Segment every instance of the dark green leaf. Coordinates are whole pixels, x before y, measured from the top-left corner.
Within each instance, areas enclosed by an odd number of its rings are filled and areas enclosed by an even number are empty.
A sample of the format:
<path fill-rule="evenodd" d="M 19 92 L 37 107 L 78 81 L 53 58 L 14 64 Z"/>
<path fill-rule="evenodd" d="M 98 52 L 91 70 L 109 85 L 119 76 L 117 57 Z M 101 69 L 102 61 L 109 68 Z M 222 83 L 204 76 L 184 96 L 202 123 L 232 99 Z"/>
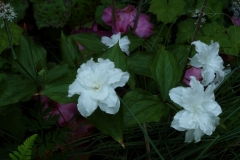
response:
<path fill-rule="evenodd" d="M 189 46 L 181 45 L 178 45 L 174 46 L 174 47 L 172 51 L 171 51 L 175 56 L 176 57 L 178 62 L 179 62 L 179 65 L 181 68 L 183 70 L 187 62 L 188 55 L 189 51 Z"/>
<path fill-rule="evenodd" d="M 75 80 L 76 76 L 76 75 L 75 71 L 69 71 L 69 73 L 63 75 L 62 78 L 58 78 L 50 82 L 49 84 L 45 85 L 44 89 L 42 90 L 40 94 L 43 95 L 44 95 L 57 102 L 64 104 L 73 102 L 77 102 L 78 95 L 76 95 L 70 98 L 67 97 L 68 93 L 68 89 L 70 84 Z"/>
<path fill-rule="evenodd" d="M 183 21 L 182 21 L 179 23 L 178 23 L 177 27 L 178 25 L 178 30 L 177 34 L 176 43 L 184 43 L 186 42 L 191 43 L 193 35 L 194 35 L 195 27 L 196 27 L 195 22 L 197 22 L 193 19 L 187 19 Z"/>
<path fill-rule="evenodd" d="M 19 44 L 19 40 L 22 32 L 23 31 L 22 28 L 17 25 L 17 24 L 9 22 L 8 25 L 11 35 L 10 35 L 12 38 L 12 44 L 18 45 Z M 0 35 L 1 39 L 0 48 L 0 53 L 5 49 L 10 47 L 7 35 L 5 28 L 6 27 L 0 27 Z"/>
<path fill-rule="evenodd" d="M 90 116 L 88 118 L 93 124 L 96 128 L 97 128 L 103 133 L 109 135 L 118 142 L 122 145 L 123 145 L 123 111 L 121 106 L 119 110 L 115 115 L 109 114 L 108 114 L 100 110 L 99 108 L 94 111 L 94 113 Z"/>
<path fill-rule="evenodd" d="M 186 2 L 183 0 L 151 0 L 150 5 L 149 12 L 153 13 L 157 15 L 158 20 L 163 22 L 166 23 L 174 22 L 176 20 L 177 16 L 183 13 L 184 11 L 184 7 L 186 6 Z"/>
<path fill-rule="evenodd" d="M 108 59 L 113 62 L 114 62 L 116 68 L 120 68 L 122 71 L 126 71 L 128 67 L 127 65 L 127 61 L 124 51 L 123 53 L 119 46 L 119 43 L 116 44 L 105 52 L 106 53 L 103 53 L 101 57 L 104 59 Z"/>
<path fill-rule="evenodd" d="M 181 69 L 178 62 L 173 54 L 167 51 L 163 50 L 159 50 L 153 58 L 151 66 L 150 65 L 151 72 L 154 78 L 158 83 L 162 98 L 165 100 L 168 98 L 169 90 L 173 88 L 181 78 Z"/>
<path fill-rule="evenodd" d="M 70 64 L 68 65 L 75 68 L 80 66 L 79 65 L 81 64 L 81 52 L 80 54 L 79 48 L 75 41 L 74 41 L 72 37 L 66 37 L 63 32 L 61 35 L 61 37 L 60 44 L 62 56 L 63 60 L 68 64 Z"/>
<path fill-rule="evenodd" d="M 34 16 L 38 27 L 39 28 L 52 26 L 51 27 L 59 28 L 57 27 L 63 27 L 68 20 L 71 14 L 71 0 L 54 0 L 50 1 L 42 1 L 34 2 L 33 5 Z"/>
<path fill-rule="evenodd" d="M 71 36 L 74 40 L 78 42 L 86 49 L 94 54 L 103 53 L 106 49 L 107 51 L 107 48 L 101 41 L 99 37 L 93 34 L 87 33 L 83 33 L 79 34 L 71 35 Z"/>
<path fill-rule="evenodd" d="M 151 93 L 141 89 L 137 89 L 129 92 L 124 96 L 123 100 L 129 108 L 131 111 L 136 117 L 140 123 L 147 122 L 158 122 L 163 114 L 165 109 L 164 105 L 160 99 L 159 100 L 158 96 L 151 95 Z M 129 127 L 137 124 L 137 122 L 136 121 L 128 111 L 124 111 L 124 125 L 125 127 Z"/>
<path fill-rule="evenodd" d="M 23 79 L 21 76 L 15 75 L 8 75 L 10 76 L 6 76 L 5 81 L 4 79 L 0 87 L 1 92 L 0 95 L 0 106 L 2 106 L 15 103 L 25 98 L 30 97 L 34 95 L 36 91 L 36 84 L 35 84 L 31 81 L 27 79 Z"/>
<path fill-rule="evenodd" d="M 37 74 L 41 69 L 45 68 L 46 64 L 46 56 L 47 54 L 45 49 L 39 45 L 36 44 L 33 40 L 26 36 L 21 36 L 20 39 L 19 45 L 16 49 L 15 51 L 17 56 L 17 61 L 14 61 L 15 67 L 23 74 L 28 78 L 33 80 L 36 81 L 37 81 Z"/>
<path fill-rule="evenodd" d="M 151 72 L 149 66 L 151 62 L 152 58 L 154 55 L 154 54 L 146 52 L 138 51 L 140 52 L 137 52 L 133 54 L 128 57 L 129 69 L 135 73 L 140 75 L 144 75 L 150 77 L 152 77 Z"/>
<path fill-rule="evenodd" d="M 129 50 L 130 52 L 134 51 L 137 47 L 141 46 L 144 41 L 145 40 L 139 37 L 134 34 L 128 34 L 128 36 L 127 34 L 128 38 L 130 41 L 131 42 L 129 46 Z"/>

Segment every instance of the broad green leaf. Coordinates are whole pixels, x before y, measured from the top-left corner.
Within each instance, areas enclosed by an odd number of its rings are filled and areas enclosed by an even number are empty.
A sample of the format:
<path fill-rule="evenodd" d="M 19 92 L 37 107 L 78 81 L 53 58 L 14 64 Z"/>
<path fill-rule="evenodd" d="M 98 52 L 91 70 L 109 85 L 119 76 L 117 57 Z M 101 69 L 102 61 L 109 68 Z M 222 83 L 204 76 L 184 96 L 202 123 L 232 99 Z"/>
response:
<path fill-rule="evenodd" d="M 55 28 L 62 27 L 65 25 L 69 18 L 71 14 L 71 0 L 53 0 L 49 1 L 41 1 L 35 2 L 34 1 L 33 6 L 34 15 L 38 28 L 47 27 L 49 27 L 50 26 Z"/>
<path fill-rule="evenodd" d="M 165 23 L 165 24 L 168 23 L 174 22 L 179 15 L 184 13 L 184 9 L 186 5 L 186 2 L 183 0 L 151 0 L 150 3 L 149 13 L 150 12 L 156 14 L 157 16 L 158 21 L 161 21 Z"/>
<path fill-rule="evenodd" d="M 17 24 L 10 22 L 9 21 L 8 25 L 11 35 L 10 35 L 12 40 L 12 44 L 18 45 L 19 44 L 19 40 L 22 32 L 23 31 L 21 27 L 20 28 Z M 1 39 L 0 48 L 0 54 L 4 49 L 9 48 L 10 48 L 9 42 L 5 28 L 6 27 L 0 27 L 0 35 Z"/>
<path fill-rule="evenodd" d="M 127 61 L 124 51 L 123 53 L 119 46 L 119 43 L 118 43 L 116 44 L 110 48 L 104 53 L 100 56 L 104 59 L 108 59 L 113 62 L 114 62 L 116 68 L 120 68 L 122 71 L 126 71 L 128 67 L 127 65 Z"/>
<path fill-rule="evenodd" d="M 197 22 L 193 19 L 187 19 L 183 21 L 182 21 L 177 24 L 178 28 L 177 36 L 176 41 L 176 43 L 184 43 L 186 42 L 191 43 L 193 35 L 194 35 L 194 32 L 196 27 L 195 22 Z"/>
<path fill-rule="evenodd" d="M 21 36 L 20 38 L 19 45 L 16 49 L 15 51 L 17 56 L 17 61 L 14 61 L 15 67 L 23 74 L 28 78 L 33 80 L 37 81 L 37 74 L 41 69 L 45 68 L 46 64 L 46 56 L 47 54 L 45 49 L 39 45 L 35 43 L 32 39 L 26 36 Z"/>
<path fill-rule="evenodd" d="M 183 68 L 184 70 L 186 64 L 187 64 L 188 55 L 189 51 L 189 46 L 183 45 L 175 45 L 171 52 L 174 54 L 177 59 L 178 63 L 179 61 L 179 65 L 183 71 Z"/>
<path fill-rule="evenodd" d="M 144 90 L 140 89 L 136 89 L 129 92 L 124 96 L 123 100 L 131 111 L 136 117 L 140 123 L 149 122 L 158 122 L 163 114 L 165 109 L 164 105 L 158 96 L 152 95 L 148 92 Z M 126 109 L 124 112 L 124 125 L 125 127 L 129 127 L 137 124 L 136 120 L 132 117 L 132 116 Z"/>
<path fill-rule="evenodd" d="M 60 79 L 63 77 L 65 77 L 63 76 L 71 70 L 68 69 L 68 65 L 65 64 L 65 65 L 60 66 L 58 65 L 54 67 L 50 70 L 48 72 L 46 75 L 45 79 L 45 83 L 51 83 L 53 80 Z"/>
<path fill-rule="evenodd" d="M 28 0 L 16 0 L 18 1 L 14 0 L 8 0 L 8 4 L 9 2 L 14 9 L 14 12 L 18 14 L 17 15 L 15 19 L 14 17 L 14 22 L 17 22 L 22 19 L 25 15 L 25 13 L 28 7 L 29 7 L 29 3 Z"/>
<path fill-rule="evenodd" d="M 220 44 L 221 50 L 227 48 L 225 49 L 231 48 L 231 43 L 226 33 L 225 34 L 226 28 L 224 26 L 217 24 L 214 20 L 214 22 L 206 24 L 202 29 L 202 31 L 203 35 L 198 36 L 198 39 L 207 44 L 209 44 L 212 42 L 210 41 L 217 42 Z"/>
<path fill-rule="evenodd" d="M 96 109 L 92 115 L 87 118 L 93 123 L 93 125 L 103 133 L 109 135 L 123 146 L 124 146 L 123 141 L 123 110 L 121 106 L 119 110 L 115 115 L 111 114 L 108 114 L 102 111 L 98 108 Z"/>
<path fill-rule="evenodd" d="M 240 34 L 240 27 L 238 26 L 231 26 L 227 29 L 227 33 L 230 39 L 231 43 L 231 48 L 224 48 L 224 52 L 227 54 L 234 55 L 238 55 L 240 50 L 240 40 L 239 42 Z"/>
<path fill-rule="evenodd" d="M 64 104 L 68 103 L 77 102 L 77 97 L 78 99 L 79 95 L 76 95 L 70 98 L 67 97 L 68 93 L 68 89 L 70 84 L 75 80 L 76 76 L 75 70 L 74 72 L 69 70 L 69 72 L 61 76 L 63 77 L 59 78 L 58 78 L 54 80 L 53 80 L 48 84 L 46 84 L 40 94 L 43 95 L 44 95 L 57 102 Z"/>
<path fill-rule="evenodd" d="M 149 66 L 151 62 L 152 58 L 155 55 L 149 52 L 144 52 L 140 51 L 138 52 L 137 52 L 129 56 L 128 59 L 129 69 L 135 73 L 139 75 L 144 75 L 150 77 L 152 77 L 151 72 Z"/>
<path fill-rule="evenodd" d="M 91 22 L 94 18 L 95 11 L 97 6 L 99 3 L 99 1 L 97 0 L 72 0 L 71 5 L 71 15 L 67 23 L 68 25 L 73 26 L 80 26 L 86 24 L 87 22 Z"/>
<path fill-rule="evenodd" d="M 139 37 L 134 34 L 128 34 L 127 36 L 130 41 L 131 42 L 129 46 L 129 50 L 130 52 L 134 51 L 137 47 L 141 46 L 144 40 L 145 39 L 143 39 Z"/>
<path fill-rule="evenodd" d="M 23 79 L 21 76 L 17 75 L 7 75 L 4 80 L 1 81 L 0 90 L 1 90 L 0 95 L 0 106 L 2 106 L 19 102 L 20 101 L 23 99 L 28 98 L 34 95 L 36 91 L 36 84 L 31 81 L 27 79 Z"/>
<path fill-rule="evenodd" d="M 159 85 L 159 87 L 161 94 L 163 100 L 166 100 L 168 98 L 169 90 L 173 88 L 181 78 L 181 69 L 178 62 L 173 54 L 167 51 L 163 50 L 159 50 L 153 58 L 152 62 L 150 67 L 152 75 Z"/>
<path fill-rule="evenodd" d="M 104 23 L 102 19 L 102 14 L 104 9 L 108 7 L 107 6 L 101 5 L 97 7 L 95 13 L 95 19 L 98 24 L 103 25 Z"/>
<path fill-rule="evenodd" d="M 0 125 L 1 130 L 5 131 L 9 133 L 16 138 L 21 139 L 23 138 L 24 134 L 24 126 L 21 122 L 22 116 L 22 112 L 20 108 L 19 107 L 15 107 L 12 111 L 4 115 L 0 115 L 0 120 L 1 118 Z"/>
<path fill-rule="evenodd" d="M 83 33 L 79 34 L 71 35 L 71 36 L 74 40 L 78 42 L 86 49 L 94 54 L 103 53 L 106 49 L 107 51 L 107 48 L 101 41 L 99 37 L 93 34 L 87 33 Z"/>
<path fill-rule="evenodd" d="M 81 64 L 81 54 L 79 50 L 79 48 L 75 41 L 74 41 L 72 37 L 66 37 L 63 32 L 61 35 L 60 46 L 63 60 L 68 64 L 70 64 L 68 65 L 75 68 L 80 66 L 79 65 Z"/>
<path fill-rule="evenodd" d="M 207 1 L 204 12 L 210 20 L 214 21 L 215 20 L 221 17 L 221 14 L 215 14 L 218 13 L 222 13 L 222 8 L 223 6 L 222 1 L 216 0 L 209 0 L 211 1 Z M 199 9 L 200 10 L 203 4 L 203 1 L 205 0 L 198 0 L 197 2 L 196 9 Z"/>

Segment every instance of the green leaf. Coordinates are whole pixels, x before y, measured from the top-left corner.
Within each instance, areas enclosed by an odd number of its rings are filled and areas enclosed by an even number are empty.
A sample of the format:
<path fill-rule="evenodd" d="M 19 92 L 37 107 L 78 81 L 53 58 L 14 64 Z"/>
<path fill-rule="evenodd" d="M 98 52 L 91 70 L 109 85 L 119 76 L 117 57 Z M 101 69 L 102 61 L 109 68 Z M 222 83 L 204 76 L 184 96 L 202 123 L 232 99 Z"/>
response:
<path fill-rule="evenodd" d="M 108 7 L 107 6 L 101 5 L 97 7 L 96 10 L 95 15 L 95 19 L 98 24 L 103 25 L 104 23 L 102 19 L 102 14 L 104 9 Z"/>
<path fill-rule="evenodd" d="M 210 0 L 212 1 L 208 1 L 206 4 L 205 8 L 204 13 L 206 13 L 208 18 L 213 21 L 221 17 L 221 14 L 215 14 L 218 13 L 222 13 L 222 11 L 223 3 L 221 1 L 217 0 Z M 197 2 L 196 9 L 201 9 L 202 5 L 204 0 L 198 0 Z"/>
<path fill-rule="evenodd" d="M 181 78 L 181 70 L 179 64 L 173 54 L 167 51 L 163 50 L 159 50 L 153 58 L 152 63 L 150 67 L 152 74 L 154 78 L 158 83 L 162 98 L 165 100 L 168 98 L 169 90 L 173 88 Z"/>
<path fill-rule="evenodd" d="M 87 22 L 91 22 L 94 18 L 94 14 L 95 14 L 96 7 L 99 3 L 99 1 L 97 0 L 72 0 L 71 5 L 71 15 L 67 23 L 68 25 L 73 26 L 78 26 L 86 24 Z"/>
<path fill-rule="evenodd" d="M 11 35 L 10 34 L 12 40 L 12 44 L 18 45 L 19 44 L 19 40 L 22 32 L 23 31 L 21 27 L 20 28 L 17 24 L 10 22 L 9 21 L 8 25 Z M 0 27 L 0 35 L 1 39 L 0 48 L 0 54 L 4 49 L 9 48 L 10 48 L 8 39 L 7 34 L 5 28 L 6 27 Z"/>
<path fill-rule="evenodd" d="M 183 71 L 183 69 L 184 69 L 188 58 L 189 48 L 189 46 L 183 45 L 175 45 L 171 52 L 174 54 L 177 59 L 178 63 L 179 61 L 179 65 Z"/>
<path fill-rule="evenodd" d="M 183 21 L 181 21 L 181 22 L 177 24 L 178 28 L 177 36 L 176 41 L 176 43 L 184 43 L 186 42 L 191 43 L 193 35 L 194 35 L 194 32 L 196 27 L 195 22 L 197 22 L 193 19 L 187 19 Z"/>
<path fill-rule="evenodd" d="M 151 62 L 152 58 L 155 55 L 149 52 L 144 52 L 140 51 L 138 52 L 137 52 L 133 54 L 128 57 L 129 69 L 135 73 L 139 75 L 146 75 L 144 76 L 152 77 L 151 72 L 149 66 Z"/>
<path fill-rule="evenodd" d="M 202 29 L 202 31 L 203 35 L 198 36 L 198 39 L 207 44 L 211 43 L 211 41 L 218 42 L 219 42 L 221 49 L 223 50 L 231 48 L 231 43 L 226 33 L 225 34 L 226 28 L 224 26 L 220 25 L 214 21 L 214 22 L 206 24 Z"/>
<path fill-rule="evenodd" d="M 144 41 L 145 40 L 139 37 L 134 34 L 128 34 L 127 36 L 130 41 L 131 42 L 129 46 L 129 50 L 130 52 L 134 51 L 137 47 L 141 46 Z"/>
<path fill-rule="evenodd" d="M 16 151 L 12 152 L 15 154 L 9 153 L 10 158 L 13 160 L 29 160 L 31 159 L 32 149 L 34 142 L 37 136 L 37 134 L 35 134 L 26 139 L 22 145 L 18 146 L 18 152 Z"/>
<path fill-rule="evenodd" d="M 26 36 L 21 36 L 20 39 L 19 45 L 16 49 L 15 51 L 17 56 L 17 61 L 14 61 L 14 64 L 16 68 L 17 69 L 28 78 L 33 80 L 36 81 L 37 81 L 37 74 L 41 69 L 45 68 L 46 64 L 46 56 L 47 54 L 45 49 L 39 45 L 34 42 L 33 40 Z"/>
<path fill-rule="evenodd" d="M 107 51 L 107 48 L 101 41 L 99 37 L 94 34 L 86 33 L 83 33 L 79 34 L 71 35 L 71 36 L 74 40 L 78 42 L 86 49 L 94 54 L 96 54 L 103 53 L 106 49 Z"/>
<path fill-rule="evenodd" d="M 165 109 L 164 105 L 160 99 L 159 100 L 158 96 L 151 95 L 151 93 L 141 89 L 136 89 L 129 92 L 124 96 L 123 101 L 124 101 L 131 111 L 136 117 L 140 123 L 147 122 L 158 122 L 163 114 Z M 130 113 L 126 110 L 124 112 L 124 125 L 125 127 L 129 127 L 137 124 L 136 120 L 134 119 Z"/>
<path fill-rule="evenodd" d="M 109 135 L 123 146 L 124 146 L 123 141 L 123 110 L 121 106 L 119 110 L 115 115 L 111 114 L 108 114 L 102 111 L 98 108 L 96 109 L 92 115 L 87 118 L 93 123 L 93 125 L 103 133 Z"/>
<path fill-rule="evenodd" d="M 49 71 L 46 75 L 45 79 L 45 83 L 50 83 L 54 80 L 62 78 L 64 75 L 70 71 L 68 67 L 69 66 L 65 64 L 65 65 L 60 66 L 58 65 L 54 67 L 50 70 Z"/>
<path fill-rule="evenodd" d="M 161 21 L 165 23 L 165 24 L 167 23 L 174 22 L 178 16 L 184 12 L 184 7 L 186 6 L 186 2 L 183 0 L 151 0 L 150 5 L 149 12 L 156 14 L 157 16 L 158 21 Z"/>
<path fill-rule="evenodd" d="M 23 79 L 21 76 L 17 75 L 9 75 L 1 82 L 0 91 L 1 89 L 0 96 L 0 106 L 2 106 L 19 102 L 21 100 L 30 97 L 35 94 L 36 90 L 36 84 L 31 81 L 27 79 Z"/>
<path fill-rule="evenodd" d="M 63 75 L 62 78 L 58 78 L 54 80 L 52 80 L 49 84 L 45 85 L 43 89 L 40 94 L 43 95 L 44 95 L 57 102 L 64 104 L 68 103 L 77 102 L 78 95 L 76 95 L 70 98 L 67 97 L 68 93 L 68 89 L 70 84 L 75 80 L 76 75 L 76 71 L 70 71 L 69 69 L 69 72 Z"/>
<path fill-rule="evenodd" d="M 125 54 L 126 53 L 123 53 L 119 46 L 119 43 L 116 44 L 100 56 L 104 59 L 108 59 L 113 62 L 114 62 L 116 68 L 120 68 L 122 71 L 126 71 L 128 67 L 127 64 L 127 60 Z"/>
<path fill-rule="evenodd" d="M 68 64 L 70 64 L 68 65 L 75 68 L 80 66 L 78 65 L 80 65 L 82 61 L 81 60 L 81 54 L 79 50 L 78 46 L 75 41 L 74 41 L 72 37 L 66 37 L 62 31 L 61 36 L 60 45 L 61 49 L 62 57 L 64 61 Z"/>
<path fill-rule="evenodd" d="M 227 33 L 230 39 L 231 43 L 231 48 L 224 48 L 224 52 L 226 52 L 226 54 L 234 55 L 238 55 L 240 50 L 240 43 L 239 39 L 240 35 L 240 26 L 231 26 L 227 29 Z"/>
<path fill-rule="evenodd" d="M 34 2 L 33 5 L 34 16 L 36 21 L 36 23 L 39 29 L 43 27 L 49 27 L 49 26 L 57 28 L 59 27 L 63 27 L 68 20 L 71 14 L 71 0 L 53 0 L 49 1 L 49 0 L 47 1 L 42 1 Z"/>

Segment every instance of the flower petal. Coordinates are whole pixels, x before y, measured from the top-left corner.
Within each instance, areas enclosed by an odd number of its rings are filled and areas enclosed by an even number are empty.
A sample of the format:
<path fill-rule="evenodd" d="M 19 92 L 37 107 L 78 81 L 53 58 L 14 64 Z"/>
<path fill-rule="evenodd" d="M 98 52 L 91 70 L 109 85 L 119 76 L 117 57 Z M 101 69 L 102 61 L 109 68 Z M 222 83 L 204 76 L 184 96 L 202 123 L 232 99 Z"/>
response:
<path fill-rule="evenodd" d="M 81 115 L 85 117 L 89 116 L 96 110 L 97 106 L 97 100 L 93 99 L 87 94 L 84 94 L 84 93 L 78 98 L 78 102 L 77 106 L 79 111 Z"/>

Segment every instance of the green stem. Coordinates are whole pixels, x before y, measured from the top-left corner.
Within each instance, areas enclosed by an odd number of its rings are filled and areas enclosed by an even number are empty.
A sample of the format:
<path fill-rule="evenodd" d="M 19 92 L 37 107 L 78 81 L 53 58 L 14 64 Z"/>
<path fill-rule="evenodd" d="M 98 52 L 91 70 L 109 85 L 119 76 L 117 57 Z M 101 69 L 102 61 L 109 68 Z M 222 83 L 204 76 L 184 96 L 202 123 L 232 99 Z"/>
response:
<path fill-rule="evenodd" d="M 140 14 L 143 2 L 143 0 L 140 0 L 137 13 L 136 16 L 133 29 L 133 33 L 135 33 L 137 26 Z"/>
<path fill-rule="evenodd" d="M 6 30 L 8 39 L 12 54 L 13 54 L 13 58 L 16 59 L 17 59 L 17 57 L 13 49 L 12 44 L 12 36 L 8 26 L 8 23 L 6 19 L 4 19 L 4 23 L 5 29 Z"/>

